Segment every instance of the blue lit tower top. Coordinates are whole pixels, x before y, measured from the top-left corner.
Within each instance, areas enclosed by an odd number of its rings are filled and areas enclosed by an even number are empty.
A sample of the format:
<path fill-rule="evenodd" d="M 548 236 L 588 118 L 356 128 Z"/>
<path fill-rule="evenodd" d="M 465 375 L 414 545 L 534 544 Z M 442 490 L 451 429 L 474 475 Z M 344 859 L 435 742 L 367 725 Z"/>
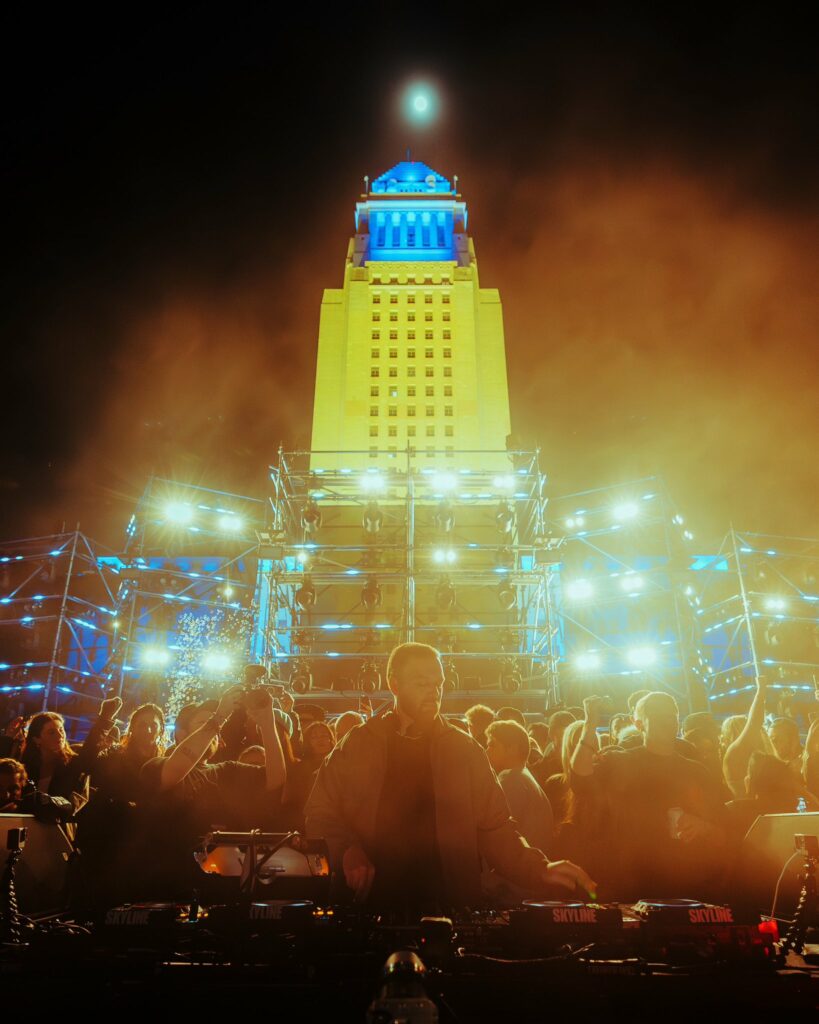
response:
<path fill-rule="evenodd" d="M 407 160 L 399 163 L 374 179 L 369 190 L 356 205 L 355 217 L 356 229 L 353 256 L 353 266 L 363 266 L 371 262 L 451 261 L 463 266 L 469 265 L 470 257 L 466 233 L 467 209 L 450 182 L 423 162 Z"/>

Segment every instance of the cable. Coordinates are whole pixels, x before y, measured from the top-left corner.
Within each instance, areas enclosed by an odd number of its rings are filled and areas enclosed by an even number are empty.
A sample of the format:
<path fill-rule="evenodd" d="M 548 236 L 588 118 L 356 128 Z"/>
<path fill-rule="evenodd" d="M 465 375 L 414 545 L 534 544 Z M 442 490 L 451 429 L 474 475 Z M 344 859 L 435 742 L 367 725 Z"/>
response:
<path fill-rule="evenodd" d="M 773 902 L 770 915 L 771 920 L 775 918 L 775 910 L 781 883 L 788 868 L 791 862 L 796 858 L 803 855 L 803 851 L 800 850 L 793 853 L 786 861 L 783 867 L 776 884 L 774 893 Z"/>

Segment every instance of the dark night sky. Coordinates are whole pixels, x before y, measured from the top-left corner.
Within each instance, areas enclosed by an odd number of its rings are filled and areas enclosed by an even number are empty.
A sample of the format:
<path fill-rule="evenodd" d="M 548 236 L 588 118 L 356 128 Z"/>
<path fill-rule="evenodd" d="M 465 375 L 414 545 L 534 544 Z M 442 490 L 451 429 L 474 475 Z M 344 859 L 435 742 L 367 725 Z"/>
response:
<path fill-rule="evenodd" d="M 514 429 L 528 441 L 540 443 L 556 495 L 658 472 L 709 550 L 732 522 L 745 529 L 815 536 L 817 409 L 817 153 L 815 37 L 794 5 L 690 6 L 679 16 L 589 4 L 499 23 L 496 5 L 461 6 L 388 20 L 366 4 L 286 23 L 270 8 L 225 8 L 217 17 L 192 6 L 149 20 L 143 11 L 107 24 L 99 15 L 14 14 L 3 23 L 2 163 L 6 265 L 2 286 L 4 442 L 0 467 L 0 537 L 22 536 L 74 524 L 114 547 L 150 471 L 227 489 L 260 493 L 277 445 L 308 442 L 321 288 L 339 285 L 360 179 L 383 171 L 407 149 L 445 174 L 459 173 L 484 285 L 500 287 L 504 307 Z M 445 106 L 439 125 L 423 132 L 404 126 L 395 112 L 397 91 L 418 74 L 436 81 Z"/>

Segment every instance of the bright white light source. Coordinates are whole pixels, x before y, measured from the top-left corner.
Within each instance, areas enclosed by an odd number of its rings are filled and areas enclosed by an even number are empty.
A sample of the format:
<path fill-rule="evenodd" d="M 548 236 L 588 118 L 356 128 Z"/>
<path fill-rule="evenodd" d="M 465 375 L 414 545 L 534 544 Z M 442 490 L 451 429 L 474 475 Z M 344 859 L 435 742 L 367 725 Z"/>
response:
<path fill-rule="evenodd" d="M 632 648 L 627 651 L 627 659 L 630 664 L 637 668 L 643 668 L 648 667 L 656 663 L 657 657 L 657 653 L 655 648 L 642 646 Z"/>
<path fill-rule="evenodd" d="M 433 560 L 438 564 L 453 564 L 456 560 L 457 556 L 455 550 L 451 549 L 436 549 L 433 553 Z"/>
<path fill-rule="evenodd" d="M 644 586 L 644 578 L 638 575 L 628 575 L 621 578 L 620 585 L 627 593 L 634 593 L 642 590 Z"/>
<path fill-rule="evenodd" d="M 413 108 L 419 113 L 425 113 L 429 107 L 429 99 L 424 94 L 415 96 L 413 102 Z"/>
<path fill-rule="evenodd" d="M 574 664 L 577 669 L 581 671 L 591 671 L 599 668 L 601 664 L 601 659 L 599 655 L 593 652 L 585 652 L 577 656 L 574 660 Z"/>
<path fill-rule="evenodd" d="M 236 533 L 242 530 L 244 524 L 242 519 L 238 516 L 232 514 L 228 514 L 221 517 L 219 521 L 219 526 L 221 530 L 225 532 Z"/>
<path fill-rule="evenodd" d="M 308 562 L 309 558 L 309 554 L 304 551 L 299 551 L 296 556 L 296 559 L 299 563 L 304 564 Z"/>
<path fill-rule="evenodd" d="M 613 510 L 613 515 L 616 520 L 621 521 L 629 520 L 635 518 L 639 513 L 639 508 L 637 504 L 633 502 L 627 502 L 616 506 Z"/>
<path fill-rule="evenodd" d="M 593 594 L 593 588 L 589 580 L 579 579 L 572 582 L 567 585 L 567 596 L 573 600 L 580 600 L 588 598 Z"/>
<path fill-rule="evenodd" d="M 778 612 L 784 611 L 787 606 L 785 599 L 778 597 L 770 597 L 765 600 L 765 608 L 768 610 Z"/>
<path fill-rule="evenodd" d="M 513 476 L 508 475 L 494 477 L 493 482 L 493 486 L 496 490 L 507 491 L 511 491 L 516 487 L 516 482 Z"/>
<path fill-rule="evenodd" d="M 234 595 L 234 590 L 232 586 L 226 585 L 223 589 L 223 593 L 224 597 L 229 598 Z"/>
<path fill-rule="evenodd" d="M 230 655 L 224 652 L 212 651 L 204 655 L 202 663 L 204 669 L 211 673 L 219 673 L 227 671 L 231 667 L 232 661 Z"/>
<path fill-rule="evenodd" d="M 147 666 L 153 666 L 158 667 L 169 663 L 170 659 L 170 652 L 165 649 L 157 647 L 148 647 L 143 650 L 141 661 Z"/>
<path fill-rule="evenodd" d="M 383 491 L 385 484 L 384 477 L 380 474 L 376 473 L 368 474 L 363 475 L 361 482 L 362 490 L 368 493 L 375 493 Z"/>
<path fill-rule="evenodd" d="M 184 524 L 190 523 L 193 518 L 193 510 L 191 506 L 187 504 L 179 502 L 168 503 L 165 509 L 165 514 L 168 521 L 173 523 Z"/>
<path fill-rule="evenodd" d="M 432 476 L 431 483 L 434 489 L 440 491 L 451 491 L 456 487 L 458 482 L 455 475 L 447 473 L 438 473 Z"/>

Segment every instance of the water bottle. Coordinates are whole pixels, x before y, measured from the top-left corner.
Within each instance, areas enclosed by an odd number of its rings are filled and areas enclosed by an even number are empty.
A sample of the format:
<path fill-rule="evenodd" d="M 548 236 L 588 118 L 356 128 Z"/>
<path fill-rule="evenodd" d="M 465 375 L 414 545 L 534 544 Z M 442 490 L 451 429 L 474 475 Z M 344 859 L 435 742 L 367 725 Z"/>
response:
<path fill-rule="evenodd" d="M 807 806 L 806 801 L 804 797 L 800 796 L 798 801 L 796 811 L 801 814 L 807 813 Z"/>

